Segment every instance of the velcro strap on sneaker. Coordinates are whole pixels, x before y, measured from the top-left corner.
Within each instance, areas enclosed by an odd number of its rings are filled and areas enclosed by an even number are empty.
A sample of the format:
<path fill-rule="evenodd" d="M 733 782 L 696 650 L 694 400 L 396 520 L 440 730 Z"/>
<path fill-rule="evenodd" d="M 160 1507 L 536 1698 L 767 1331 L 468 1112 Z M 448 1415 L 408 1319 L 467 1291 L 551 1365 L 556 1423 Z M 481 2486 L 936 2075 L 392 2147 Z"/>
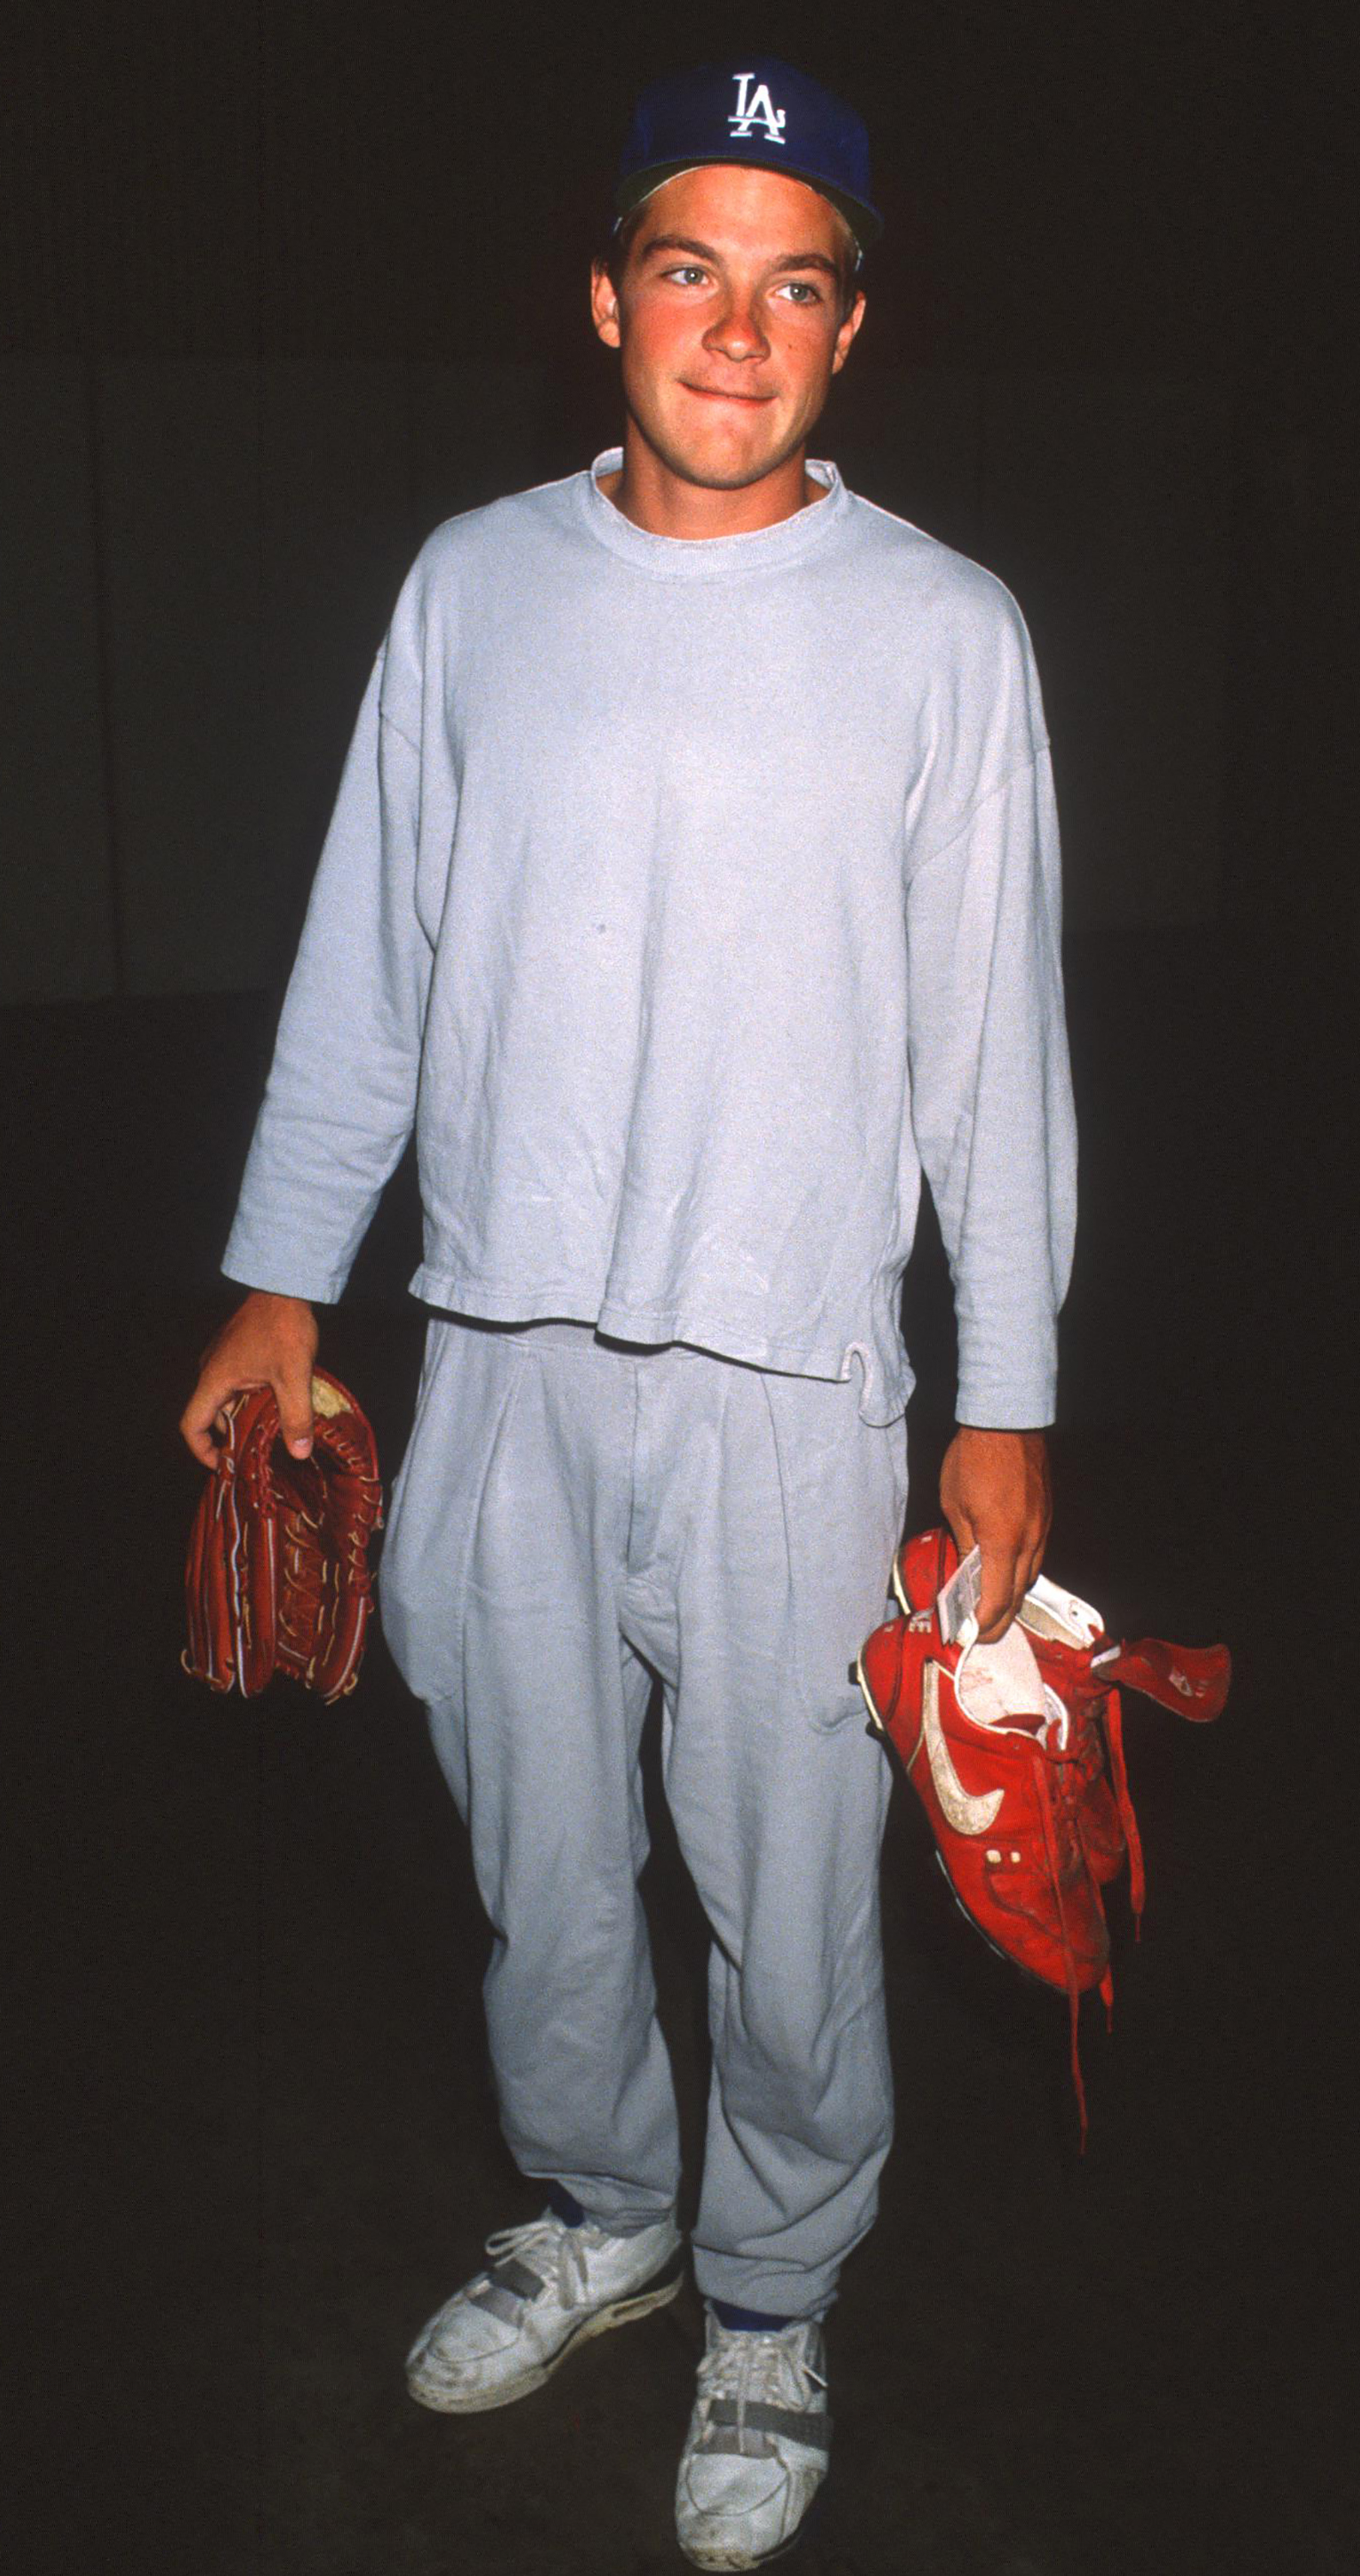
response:
<path fill-rule="evenodd" d="M 514 2256 L 508 2256 L 488 2267 L 487 2281 L 521 2299 L 532 2299 L 538 2296 L 544 2287 L 544 2278 Z"/>
<path fill-rule="evenodd" d="M 467 2292 L 468 2303 L 494 2315 L 506 2324 L 514 2327 L 520 2325 L 524 2300 L 492 2282 L 483 2287 Z"/>
<path fill-rule="evenodd" d="M 543 2279 L 515 2257 L 508 2257 L 488 2270 L 484 2284 L 467 2292 L 469 2302 L 489 2311 L 511 2325 L 517 2323 L 520 2306 L 540 2295 L 544 2287 Z"/>
<path fill-rule="evenodd" d="M 763 2401 L 741 2402 L 726 2397 L 712 2400 L 708 2420 L 709 2428 L 724 2432 L 752 2431 L 775 2436 L 830 2453 L 831 2417 L 826 2413 L 785 2408 Z M 705 2437 L 703 2448 L 724 2451 L 732 2445 Z"/>

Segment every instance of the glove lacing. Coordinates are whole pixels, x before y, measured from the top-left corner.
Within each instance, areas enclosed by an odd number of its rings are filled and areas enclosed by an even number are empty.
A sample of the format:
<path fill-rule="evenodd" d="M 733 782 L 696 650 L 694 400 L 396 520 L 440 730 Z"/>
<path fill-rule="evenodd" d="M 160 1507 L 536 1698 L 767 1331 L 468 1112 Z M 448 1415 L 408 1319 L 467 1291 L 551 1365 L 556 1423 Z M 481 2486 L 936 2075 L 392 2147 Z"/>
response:
<path fill-rule="evenodd" d="M 355 1445 L 333 1428 L 328 1429 L 324 1454 L 296 1461 L 280 1449 L 270 1455 L 267 1470 L 280 1529 L 284 1579 L 279 1588 L 276 1614 L 278 1629 L 311 1684 L 323 1657 L 331 1652 L 342 1612 L 342 1578 L 366 1601 L 372 1591 L 366 1553 L 369 1532 L 382 1522 L 380 1482 L 368 1473 Z M 339 1563 L 327 1554 L 328 1546 L 343 1558 L 344 1578 Z"/>

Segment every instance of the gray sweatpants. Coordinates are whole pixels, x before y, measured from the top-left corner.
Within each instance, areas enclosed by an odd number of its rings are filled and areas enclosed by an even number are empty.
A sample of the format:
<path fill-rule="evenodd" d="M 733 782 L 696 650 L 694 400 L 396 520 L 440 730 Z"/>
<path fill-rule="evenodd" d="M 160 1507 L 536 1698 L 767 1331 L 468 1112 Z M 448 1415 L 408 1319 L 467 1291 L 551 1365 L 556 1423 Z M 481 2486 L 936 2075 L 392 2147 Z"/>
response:
<path fill-rule="evenodd" d="M 484 1996 L 504 2136 L 525 2174 L 559 2178 L 602 2223 L 633 2227 L 673 2208 L 679 2179 L 676 2111 L 637 1883 L 647 1850 L 637 1751 L 654 1670 L 663 1682 L 663 1779 L 678 1838 L 713 1934 L 708 1994 L 713 2066 L 694 2269 L 702 2292 L 766 2310 L 808 2316 L 827 2307 L 844 2257 L 871 2225 L 892 2122 L 878 1919 L 878 1859 L 890 1779 L 847 1668 L 880 1616 L 906 1503 L 906 1427 L 864 1424 L 857 1384 L 771 1374 L 678 1345 L 644 1350 L 598 1340 L 588 1325 L 487 1326 L 432 1320 L 413 1432 L 395 1487 L 380 1582 L 384 1628 L 408 1685 L 427 1705 L 435 1750 L 470 1832 L 477 1883 L 496 1936 Z"/>

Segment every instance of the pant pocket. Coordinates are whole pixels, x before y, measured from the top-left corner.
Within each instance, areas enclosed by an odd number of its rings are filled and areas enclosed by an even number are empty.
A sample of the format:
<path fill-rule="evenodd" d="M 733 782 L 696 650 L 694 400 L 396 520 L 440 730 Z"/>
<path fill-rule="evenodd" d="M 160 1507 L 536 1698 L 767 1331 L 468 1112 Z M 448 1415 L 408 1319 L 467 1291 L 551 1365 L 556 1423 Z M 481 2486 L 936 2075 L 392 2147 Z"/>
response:
<path fill-rule="evenodd" d="M 864 1716 L 863 1700 L 852 1670 L 865 1637 L 885 1615 L 894 1553 L 904 1524 L 907 1498 L 906 1431 L 902 1418 L 886 1428 L 867 1424 L 859 1417 L 857 1384 L 765 1375 L 764 1380 L 776 1453 L 790 1572 L 790 1660 L 803 1715 L 818 1732 L 832 1732 Z"/>
<path fill-rule="evenodd" d="M 523 1343 L 440 1319 L 430 1325 L 413 1429 L 394 1484 L 387 1541 L 379 1574 L 378 1597 L 384 1635 L 408 1687 L 424 1702 L 456 1703 L 461 1695 L 462 1621 L 468 1566 L 481 1498 L 528 1365 Z"/>

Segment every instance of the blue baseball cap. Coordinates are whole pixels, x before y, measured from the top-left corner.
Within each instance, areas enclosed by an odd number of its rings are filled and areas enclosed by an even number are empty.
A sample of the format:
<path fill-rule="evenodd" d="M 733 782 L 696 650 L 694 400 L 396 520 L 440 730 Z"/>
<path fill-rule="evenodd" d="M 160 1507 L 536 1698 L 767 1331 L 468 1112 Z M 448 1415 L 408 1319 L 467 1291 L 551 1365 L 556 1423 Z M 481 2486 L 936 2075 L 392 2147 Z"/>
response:
<path fill-rule="evenodd" d="M 748 54 L 732 61 L 663 77 L 644 90 L 633 108 L 624 145 L 615 196 L 618 222 L 669 178 L 700 164 L 731 163 L 770 169 L 804 182 L 825 196 L 845 217 L 861 251 L 881 237 L 884 221 L 871 204 L 868 135 L 861 117 L 811 79 L 776 58 Z"/>

